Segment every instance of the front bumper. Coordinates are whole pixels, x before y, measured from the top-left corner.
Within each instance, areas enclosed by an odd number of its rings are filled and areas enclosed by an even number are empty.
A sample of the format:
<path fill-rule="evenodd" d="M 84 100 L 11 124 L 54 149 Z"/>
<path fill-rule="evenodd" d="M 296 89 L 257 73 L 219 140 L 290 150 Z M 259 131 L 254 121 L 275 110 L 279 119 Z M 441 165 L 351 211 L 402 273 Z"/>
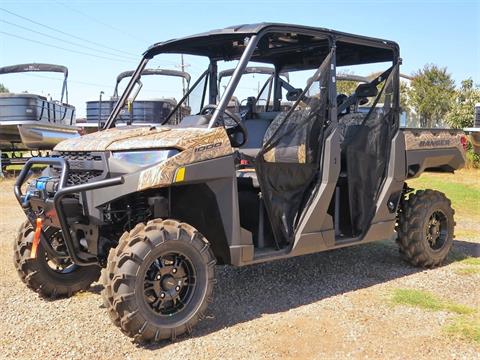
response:
<path fill-rule="evenodd" d="M 71 234 L 71 230 L 69 225 L 64 207 L 64 199 L 67 195 L 78 194 L 87 191 L 123 184 L 125 179 L 121 176 L 72 186 L 67 186 L 67 182 L 69 170 L 68 162 L 64 159 L 60 157 L 37 157 L 29 160 L 24 166 L 17 179 L 14 188 L 15 196 L 22 207 L 30 223 L 35 227 L 39 206 L 47 211 L 42 216 L 50 215 L 52 224 L 58 225 L 61 230 L 67 250 L 68 254 L 62 254 L 55 251 L 48 242 L 42 229 L 40 236 L 40 241 L 50 256 L 60 258 L 68 256 L 74 264 L 85 266 L 99 263 L 97 259 L 89 254 L 80 250 L 80 246 L 75 241 Z M 54 194 L 53 199 L 41 199 L 37 197 L 31 199 L 23 193 L 21 189 L 28 177 L 30 170 L 33 165 L 52 165 L 60 168 L 60 174 L 57 187 Z"/>

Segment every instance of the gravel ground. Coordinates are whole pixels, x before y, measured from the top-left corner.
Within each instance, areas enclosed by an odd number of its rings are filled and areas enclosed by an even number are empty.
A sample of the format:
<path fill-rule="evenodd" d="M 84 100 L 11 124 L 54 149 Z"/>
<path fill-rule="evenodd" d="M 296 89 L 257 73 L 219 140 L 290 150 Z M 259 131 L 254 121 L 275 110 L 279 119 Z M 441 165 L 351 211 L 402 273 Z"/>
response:
<path fill-rule="evenodd" d="M 388 241 L 242 268 L 218 266 L 215 299 L 209 308 L 206 319 L 199 323 L 190 337 L 182 337 L 174 343 L 164 342 L 156 345 L 142 346 L 135 344 L 111 324 L 100 297 L 101 285 L 95 283 L 90 289 L 71 298 L 52 301 L 42 299 L 22 284 L 12 266 L 12 245 L 16 230 L 24 217 L 12 194 L 12 180 L 0 182 L 0 314 L 0 359 L 34 358 L 49 359 L 65 358 L 72 359 L 143 359 L 160 358 L 209 359 L 224 358 L 237 359 L 318 358 L 419 358 L 470 359 L 479 358 L 480 346 L 448 336 L 443 329 L 455 315 L 445 312 L 432 312 L 405 306 L 393 306 L 389 301 L 389 292 L 396 288 L 411 288 L 427 290 L 447 299 L 480 309 L 480 274 L 460 275 L 454 271 L 462 266 L 451 259 L 447 265 L 437 269 L 424 271 L 408 266 L 400 260 L 396 246 Z M 463 238 L 455 241 L 454 252 L 480 257 L 480 236 L 475 238 Z M 480 233 L 479 219 L 460 221 L 458 227 L 466 227 L 474 233 Z"/>

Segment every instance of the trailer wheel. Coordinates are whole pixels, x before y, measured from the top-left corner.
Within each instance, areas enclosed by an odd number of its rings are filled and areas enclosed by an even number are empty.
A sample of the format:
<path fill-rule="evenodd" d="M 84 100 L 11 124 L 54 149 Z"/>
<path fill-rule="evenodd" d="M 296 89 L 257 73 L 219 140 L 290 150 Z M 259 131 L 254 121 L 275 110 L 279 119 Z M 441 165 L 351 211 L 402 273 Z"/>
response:
<path fill-rule="evenodd" d="M 443 193 L 432 190 L 419 190 L 415 194 L 411 194 L 408 199 L 404 200 L 400 209 L 397 227 L 398 236 L 397 241 L 399 245 L 400 252 L 405 260 L 418 267 L 432 268 L 441 265 L 446 258 L 453 244 L 454 230 L 454 211 L 448 198 Z"/>
<path fill-rule="evenodd" d="M 207 239 L 190 225 L 173 220 L 164 220 L 156 219 L 136 226 L 133 230 L 125 234 L 116 249 L 112 250 L 108 260 L 104 297 L 113 321 L 126 334 L 139 342 L 157 341 L 165 339 L 173 340 L 181 334 L 190 333 L 193 327 L 204 315 L 208 304 L 213 299 L 214 273 L 215 259 Z"/>
<path fill-rule="evenodd" d="M 40 242 L 37 251 L 37 257 L 33 259 L 30 256 L 33 241 L 34 229 L 27 220 L 20 227 L 14 245 L 14 265 L 21 279 L 28 287 L 37 292 L 42 296 L 51 298 L 64 297 L 69 297 L 79 291 L 88 289 L 92 283 L 98 279 L 100 275 L 100 267 L 96 266 L 78 266 L 67 260 L 60 264 L 52 262 L 48 257 L 46 252 Z M 59 242 L 63 241 L 60 231 L 53 228 L 47 228 L 45 231 L 46 236 L 53 241 L 56 237 Z"/>

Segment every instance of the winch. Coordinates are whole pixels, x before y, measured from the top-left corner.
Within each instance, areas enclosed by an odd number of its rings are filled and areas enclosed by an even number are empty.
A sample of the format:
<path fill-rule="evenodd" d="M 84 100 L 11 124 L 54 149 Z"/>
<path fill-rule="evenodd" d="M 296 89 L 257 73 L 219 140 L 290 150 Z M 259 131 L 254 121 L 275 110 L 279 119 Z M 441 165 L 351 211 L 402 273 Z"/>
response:
<path fill-rule="evenodd" d="M 57 177 L 43 176 L 33 180 L 28 187 L 26 193 L 23 197 L 23 203 L 27 202 L 30 198 L 35 197 L 40 198 L 45 200 L 46 199 L 53 196 L 53 195 L 58 189 L 59 178 Z"/>
<path fill-rule="evenodd" d="M 21 198 L 23 207 L 30 207 L 35 217 L 41 217 L 46 225 L 54 225 L 59 226 L 53 200 L 55 194 L 58 190 L 59 181 L 59 177 L 43 176 L 33 180 L 28 186 L 26 193 Z"/>

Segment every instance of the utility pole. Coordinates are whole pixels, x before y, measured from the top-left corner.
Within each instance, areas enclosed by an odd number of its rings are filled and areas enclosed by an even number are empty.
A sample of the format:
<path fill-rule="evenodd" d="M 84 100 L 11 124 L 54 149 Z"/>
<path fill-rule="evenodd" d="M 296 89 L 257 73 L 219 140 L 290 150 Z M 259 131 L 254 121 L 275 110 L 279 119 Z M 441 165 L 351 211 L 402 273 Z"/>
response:
<path fill-rule="evenodd" d="M 184 61 L 184 57 L 182 53 L 181 56 L 181 71 L 184 72 L 185 66 Z M 183 95 L 184 97 L 186 92 L 185 85 L 185 80 L 182 76 L 182 83 Z"/>
<path fill-rule="evenodd" d="M 99 104 L 98 125 L 98 130 L 101 130 L 103 128 L 102 121 L 102 97 L 104 93 L 104 91 L 101 91 L 99 95 Z"/>
<path fill-rule="evenodd" d="M 185 72 L 185 69 L 191 65 L 184 62 L 184 56 L 185 55 L 181 54 L 181 61 L 180 65 L 175 65 L 175 67 L 180 68 L 182 72 Z M 182 86 L 183 96 L 185 96 L 186 92 L 187 92 L 185 79 L 182 76 Z"/>

